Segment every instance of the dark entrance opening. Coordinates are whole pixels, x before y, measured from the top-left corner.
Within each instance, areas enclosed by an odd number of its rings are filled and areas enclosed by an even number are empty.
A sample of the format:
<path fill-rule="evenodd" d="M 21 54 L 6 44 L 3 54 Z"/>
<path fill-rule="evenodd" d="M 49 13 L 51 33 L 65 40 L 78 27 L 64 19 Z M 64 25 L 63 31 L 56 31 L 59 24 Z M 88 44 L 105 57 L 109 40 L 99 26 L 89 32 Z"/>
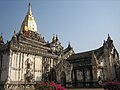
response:
<path fill-rule="evenodd" d="M 62 71 L 61 74 L 61 79 L 60 77 L 61 81 L 61 83 L 65 88 L 66 86 L 66 75 L 64 71 Z"/>
<path fill-rule="evenodd" d="M 56 72 L 54 68 L 53 67 L 50 71 L 49 80 L 52 81 L 56 82 Z"/>

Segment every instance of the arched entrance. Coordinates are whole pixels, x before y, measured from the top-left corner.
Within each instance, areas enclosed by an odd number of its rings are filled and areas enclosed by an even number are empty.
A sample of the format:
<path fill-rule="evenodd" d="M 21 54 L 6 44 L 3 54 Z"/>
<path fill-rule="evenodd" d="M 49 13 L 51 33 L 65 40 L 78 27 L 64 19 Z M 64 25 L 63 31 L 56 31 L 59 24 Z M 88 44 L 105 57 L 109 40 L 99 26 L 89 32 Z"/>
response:
<path fill-rule="evenodd" d="M 64 71 L 62 71 L 61 74 L 60 78 L 61 76 L 60 80 L 61 78 L 61 84 L 66 87 L 66 75 Z"/>
<path fill-rule="evenodd" d="M 53 67 L 50 71 L 50 73 L 49 80 L 52 81 L 56 82 L 56 72 L 54 68 Z"/>

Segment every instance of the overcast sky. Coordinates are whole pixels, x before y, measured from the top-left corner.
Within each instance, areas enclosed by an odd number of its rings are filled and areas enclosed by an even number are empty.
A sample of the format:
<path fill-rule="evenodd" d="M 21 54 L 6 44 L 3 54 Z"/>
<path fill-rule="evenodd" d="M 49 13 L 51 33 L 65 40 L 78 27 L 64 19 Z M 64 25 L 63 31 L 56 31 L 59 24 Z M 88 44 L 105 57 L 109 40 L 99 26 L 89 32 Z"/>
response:
<path fill-rule="evenodd" d="M 35 18 L 38 28 L 38 32 L 43 36 L 44 36 L 46 41 L 51 41 L 53 34 L 57 34 L 61 43 L 64 47 L 67 47 L 68 42 L 70 41 L 73 48 L 74 48 L 75 52 L 81 52 L 90 50 L 98 48 L 103 45 L 103 41 L 107 39 L 108 33 L 109 33 L 111 37 L 114 41 L 114 44 L 119 52 L 120 52 L 120 0 L 4 0 L 0 0 L 0 33 L 3 33 L 4 41 L 10 40 L 13 35 L 14 30 L 19 33 L 20 27 L 25 16 L 27 14 L 28 6 L 29 1 L 31 2 L 33 15 Z"/>

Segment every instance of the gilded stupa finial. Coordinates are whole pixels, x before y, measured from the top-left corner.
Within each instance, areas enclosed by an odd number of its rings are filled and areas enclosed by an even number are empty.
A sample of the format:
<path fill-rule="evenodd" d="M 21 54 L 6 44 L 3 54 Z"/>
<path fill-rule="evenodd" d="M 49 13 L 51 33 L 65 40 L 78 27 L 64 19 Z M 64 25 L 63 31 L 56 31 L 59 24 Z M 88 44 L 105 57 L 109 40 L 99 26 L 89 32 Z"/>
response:
<path fill-rule="evenodd" d="M 29 1 L 28 10 L 28 14 L 31 15 L 32 15 L 31 4 Z"/>
<path fill-rule="evenodd" d="M 21 26 L 20 33 L 24 33 L 29 31 L 36 32 L 37 32 L 37 25 L 33 15 L 32 14 L 32 7 L 30 1 L 28 5 L 28 10 L 27 14 L 24 19 Z"/>

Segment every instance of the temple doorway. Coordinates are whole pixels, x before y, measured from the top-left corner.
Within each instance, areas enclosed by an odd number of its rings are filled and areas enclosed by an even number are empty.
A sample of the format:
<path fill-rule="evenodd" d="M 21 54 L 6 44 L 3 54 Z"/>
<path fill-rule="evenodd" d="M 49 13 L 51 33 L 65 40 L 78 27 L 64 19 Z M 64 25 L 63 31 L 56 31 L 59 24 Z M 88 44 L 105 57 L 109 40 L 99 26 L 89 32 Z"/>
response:
<path fill-rule="evenodd" d="M 52 81 L 56 82 L 56 72 L 54 68 L 53 67 L 50 71 L 50 81 Z"/>
<path fill-rule="evenodd" d="M 61 81 L 61 83 L 65 88 L 66 86 L 66 75 L 64 71 L 62 71 L 61 74 L 61 79 L 60 77 Z"/>

